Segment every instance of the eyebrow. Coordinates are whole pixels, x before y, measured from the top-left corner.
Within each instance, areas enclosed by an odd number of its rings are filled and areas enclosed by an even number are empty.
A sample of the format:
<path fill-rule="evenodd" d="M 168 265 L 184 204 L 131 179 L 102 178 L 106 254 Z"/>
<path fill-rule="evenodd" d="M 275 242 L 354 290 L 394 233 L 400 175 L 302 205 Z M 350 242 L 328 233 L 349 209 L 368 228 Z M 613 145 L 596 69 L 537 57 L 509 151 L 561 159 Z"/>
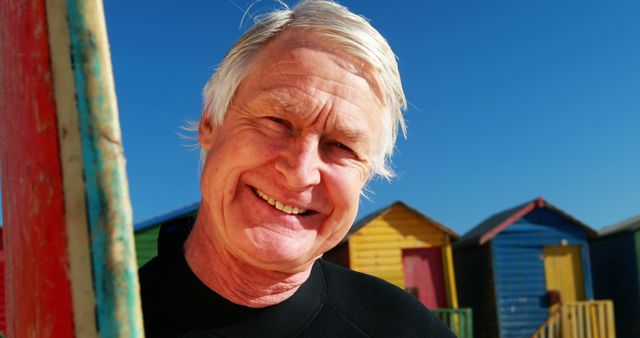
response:
<path fill-rule="evenodd" d="M 347 127 L 339 124 L 335 126 L 334 133 L 339 135 L 344 138 L 350 143 L 365 144 L 369 138 L 367 133 L 359 129 L 355 129 Z M 295 104 L 281 98 L 274 94 L 270 94 L 261 97 L 258 99 L 264 102 L 277 104 L 279 106 L 280 110 L 289 113 L 298 114 L 302 114 L 304 109 Z"/>
<path fill-rule="evenodd" d="M 363 131 L 356 129 L 347 128 L 342 126 L 336 126 L 336 133 L 349 140 L 349 142 L 358 143 L 367 143 L 364 141 L 368 140 L 368 134 Z"/>
<path fill-rule="evenodd" d="M 298 114 L 302 114 L 303 109 L 297 105 L 294 104 L 287 100 L 280 98 L 277 94 L 271 93 L 259 99 L 267 103 L 272 103 L 278 105 L 279 109 L 288 113 Z"/>

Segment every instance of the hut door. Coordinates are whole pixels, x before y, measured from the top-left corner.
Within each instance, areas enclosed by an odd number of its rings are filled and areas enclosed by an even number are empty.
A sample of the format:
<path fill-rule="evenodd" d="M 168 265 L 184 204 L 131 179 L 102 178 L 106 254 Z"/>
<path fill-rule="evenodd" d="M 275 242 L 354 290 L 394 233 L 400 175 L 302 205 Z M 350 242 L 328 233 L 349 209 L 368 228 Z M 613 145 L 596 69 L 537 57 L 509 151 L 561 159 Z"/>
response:
<path fill-rule="evenodd" d="M 405 287 L 406 290 L 418 298 L 423 304 L 429 308 L 442 308 L 447 307 L 444 280 L 444 271 L 442 257 L 442 252 L 440 247 L 434 247 L 430 248 L 402 249 L 402 258 Z"/>
<path fill-rule="evenodd" d="M 544 248 L 544 262 L 547 290 L 557 290 L 560 294 L 560 298 L 562 302 L 577 301 L 584 300 L 584 287 L 582 266 L 580 250 L 580 246 L 550 246 Z"/>

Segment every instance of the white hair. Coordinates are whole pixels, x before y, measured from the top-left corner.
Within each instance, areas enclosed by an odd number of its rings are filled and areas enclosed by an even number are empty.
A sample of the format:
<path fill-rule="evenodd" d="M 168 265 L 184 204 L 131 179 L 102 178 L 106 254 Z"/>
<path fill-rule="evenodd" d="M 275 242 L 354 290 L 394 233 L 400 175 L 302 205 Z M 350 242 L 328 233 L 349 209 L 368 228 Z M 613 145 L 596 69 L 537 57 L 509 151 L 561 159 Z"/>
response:
<path fill-rule="evenodd" d="M 368 64 L 375 73 L 384 101 L 384 111 L 382 121 L 382 131 L 371 163 L 372 174 L 376 174 L 388 179 L 394 176 L 390 163 L 399 126 L 406 137 L 406 128 L 402 113 L 407 106 L 394 53 L 383 36 L 364 18 L 351 12 L 345 7 L 330 0 L 303 0 L 294 7 L 277 10 L 257 16 L 253 25 L 230 49 L 203 89 L 204 104 L 202 118 L 215 125 L 222 125 L 229 106 L 239 85 L 245 76 L 254 56 L 272 39 L 285 29 L 296 28 L 313 31 L 317 36 L 341 47 L 348 56 L 357 58 Z M 201 149 L 201 158 L 204 164 L 207 154 L 206 149 Z"/>

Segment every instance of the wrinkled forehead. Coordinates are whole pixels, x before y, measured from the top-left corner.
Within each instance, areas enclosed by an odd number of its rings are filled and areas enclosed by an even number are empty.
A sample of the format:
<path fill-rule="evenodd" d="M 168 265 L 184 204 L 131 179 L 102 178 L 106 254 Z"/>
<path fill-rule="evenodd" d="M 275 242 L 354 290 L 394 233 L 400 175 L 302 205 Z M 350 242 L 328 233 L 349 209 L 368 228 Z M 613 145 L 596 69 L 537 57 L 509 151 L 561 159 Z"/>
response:
<path fill-rule="evenodd" d="M 297 28 L 293 29 L 290 28 L 282 32 L 271 41 L 265 45 L 261 51 L 257 53 L 250 66 L 250 71 L 256 71 L 256 68 L 264 68 L 263 71 L 269 70 L 269 67 L 278 67 L 272 60 L 277 60 L 280 62 L 289 62 L 294 63 L 305 57 L 308 57 L 308 53 L 303 56 L 299 51 L 304 50 L 314 50 L 332 55 L 332 61 L 346 71 L 367 81 L 369 87 L 377 99 L 381 107 L 385 106 L 385 96 L 377 73 L 374 68 L 362 59 L 345 52 L 346 47 L 326 36 L 311 30 L 305 30 Z M 313 73 L 314 69 L 308 69 L 309 73 Z"/>

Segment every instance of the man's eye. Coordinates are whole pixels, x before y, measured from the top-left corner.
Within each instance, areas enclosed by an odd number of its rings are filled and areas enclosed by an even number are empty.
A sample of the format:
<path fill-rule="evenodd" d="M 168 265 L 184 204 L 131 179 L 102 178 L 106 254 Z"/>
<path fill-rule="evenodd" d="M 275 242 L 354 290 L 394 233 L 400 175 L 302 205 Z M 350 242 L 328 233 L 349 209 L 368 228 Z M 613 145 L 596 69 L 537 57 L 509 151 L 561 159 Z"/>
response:
<path fill-rule="evenodd" d="M 335 141 L 334 146 L 342 150 L 348 151 L 352 151 L 351 148 L 350 148 L 342 143 L 338 142 L 336 142 Z"/>
<path fill-rule="evenodd" d="M 287 120 L 278 117 L 272 116 L 266 116 L 266 121 L 271 121 L 266 123 L 269 125 L 267 126 L 275 130 L 289 130 L 293 129 L 291 123 Z"/>
<path fill-rule="evenodd" d="M 287 121 L 286 121 L 283 119 L 276 117 L 271 116 L 267 118 L 271 119 L 270 120 L 276 123 L 284 125 L 287 125 Z"/>

